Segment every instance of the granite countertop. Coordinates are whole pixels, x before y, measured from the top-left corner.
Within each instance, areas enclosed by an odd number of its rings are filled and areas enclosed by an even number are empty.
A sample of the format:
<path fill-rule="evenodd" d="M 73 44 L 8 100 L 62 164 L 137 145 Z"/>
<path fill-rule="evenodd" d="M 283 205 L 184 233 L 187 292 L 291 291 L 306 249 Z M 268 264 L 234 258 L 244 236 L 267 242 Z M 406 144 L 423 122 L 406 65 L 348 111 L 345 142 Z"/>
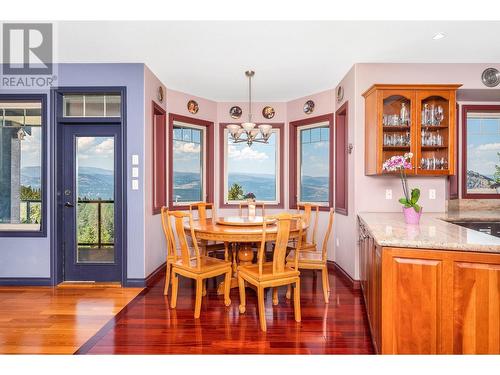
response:
<path fill-rule="evenodd" d="M 500 222 L 500 210 L 492 209 L 491 210 L 485 209 L 475 209 L 477 210 L 469 209 L 464 210 L 450 210 L 446 213 L 441 214 L 442 218 L 447 221 L 470 222 Z"/>
<path fill-rule="evenodd" d="M 379 245 L 389 247 L 400 247 L 434 249 L 483 252 L 496 253 L 500 253 L 500 238 L 486 234 L 454 224 L 447 222 L 452 216 L 442 213 L 423 213 L 419 225 L 405 225 L 403 213 L 359 213 L 358 217 Z M 497 219 L 500 215 L 496 214 Z"/>

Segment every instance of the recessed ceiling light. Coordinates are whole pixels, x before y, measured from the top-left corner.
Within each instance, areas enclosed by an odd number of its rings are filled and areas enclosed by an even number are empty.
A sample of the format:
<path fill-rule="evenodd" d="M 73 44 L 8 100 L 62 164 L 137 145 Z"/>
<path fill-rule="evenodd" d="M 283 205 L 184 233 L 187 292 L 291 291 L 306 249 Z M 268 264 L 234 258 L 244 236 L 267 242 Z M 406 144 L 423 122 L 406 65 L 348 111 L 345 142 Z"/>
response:
<path fill-rule="evenodd" d="M 437 40 L 445 38 L 446 35 L 444 33 L 440 32 L 436 33 L 433 37 L 433 40 Z"/>

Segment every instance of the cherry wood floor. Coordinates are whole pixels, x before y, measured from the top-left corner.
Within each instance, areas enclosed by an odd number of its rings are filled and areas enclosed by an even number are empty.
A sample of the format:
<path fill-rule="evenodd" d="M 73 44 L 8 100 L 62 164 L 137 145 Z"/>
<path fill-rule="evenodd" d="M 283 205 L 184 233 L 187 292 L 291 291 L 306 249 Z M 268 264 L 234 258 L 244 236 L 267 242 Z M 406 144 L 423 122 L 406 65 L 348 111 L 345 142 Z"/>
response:
<path fill-rule="evenodd" d="M 164 277 L 158 278 L 153 286 L 144 290 L 111 321 L 76 352 L 78 354 L 216 354 L 369 354 L 373 352 L 364 305 L 360 290 L 354 290 L 337 274 L 330 272 L 331 295 L 329 305 L 324 304 L 321 289 L 321 276 L 313 277 L 312 271 L 303 271 L 302 276 L 301 291 L 302 323 L 294 322 L 293 303 L 285 299 L 285 288 L 279 289 L 279 305 L 273 307 L 270 289 L 266 295 L 266 306 L 267 332 L 260 332 L 259 325 L 256 294 L 248 287 L 246 313 L 242 315 L 238 311 L 239 300 L 238 289 L 231 290 L 231 307 L 224 307 L 223 296 L 216 296 L 216 284 L 209 279 L 207 296 L 203 298 L 201 316 L 198 320 L 193 319 L 194 299 L 194 285 L 190 280 L 180 279 L 177 309 L 169 309 L 170 297 L 164 297 L 162 292 Z"/>
<path fill-rule="evenodd" d="M 94 335 L 125 306 L 141 292 L 141 288 L 124 288 L 109 286 L 95 286 L 64 285 L 53 288 L 49 287 L 0 287 L 0 354 L 7 354 L 23 353 L 28 354 L 73 354 L 77 349 Z"/>

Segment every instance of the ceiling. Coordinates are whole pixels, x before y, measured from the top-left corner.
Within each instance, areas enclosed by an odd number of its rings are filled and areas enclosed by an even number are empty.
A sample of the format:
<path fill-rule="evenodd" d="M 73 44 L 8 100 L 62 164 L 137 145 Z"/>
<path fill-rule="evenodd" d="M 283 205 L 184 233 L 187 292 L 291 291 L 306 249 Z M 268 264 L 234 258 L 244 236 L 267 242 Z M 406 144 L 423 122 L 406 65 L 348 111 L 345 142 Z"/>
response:
<path fill-rule="evenodd" d="M 354 63 L 371 62 L 438 62 L 474 62 L 491 63 L 500 61 L 500 49 L 498 45 L 500 22 L 473 21 L 245 21 L 97 21 L 93 22 L 57 22 L 58 62 L 145 62 L 168 88 L 219 101 L 238 101 L 247 99 L 247 82 L 243 72 L 250 68 L 256 71 L 253 88 L 253 99 L 259 101 L 285 101 L 335 87 Z M 446 37 L 437 41 L 431 38 L 438 32 L 444 32 Z"/>

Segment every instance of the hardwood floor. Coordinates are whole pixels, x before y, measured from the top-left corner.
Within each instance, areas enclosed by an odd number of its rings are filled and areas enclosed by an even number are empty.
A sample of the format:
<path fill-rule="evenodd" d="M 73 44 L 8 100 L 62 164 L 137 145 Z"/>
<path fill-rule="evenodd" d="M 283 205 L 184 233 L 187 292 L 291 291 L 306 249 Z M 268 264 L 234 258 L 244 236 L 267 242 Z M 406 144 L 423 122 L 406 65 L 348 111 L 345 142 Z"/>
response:
<path fill-rule="evenodd" d="M 94 335 L 126 305 L 138 295 L 142 289 L 138 288 L 123 288 L 110 286 L 68 285 L 64 285 L 55 288 L 47 287 L 0 287 L 0 354 L 26 353 L 35 354 L 47 353 L 62 354 L 71 354 Z"/>
<path fill-rule="evenodd" d="M 163 297 L 163 278 L 159 278 L 152 287 L 144 291 L 91 339 L 78 350 L 77 354 L 111 354 L 115 353 L 128 354 L 321 354 L 369 354 L 373 352 L 365 310 L 360 290 L 353 290 L 338 273 L 330 272 L 331 295 L 328 306 L 323 301 L 320 275 L 313 277 L 312 271 L 303 271 L 302 276 L 301 291 L 302 323 L 295 323 L 293 312 L 293 303 L 285 299 L 286 287 L 279 289 L 279 305 L 272 306 L 272 290 L 266 291 L 266 308 L 267 332 L 262 332 L 259 328 L 256 293 L 247 287 L 246 314 L 240 315 L 238 308 L 239 303 L 238 288 L 231 291 L 232 305 L 225 308 L 222 296 L 217 296 L 215 283 L 209 280 L 207 296 L 203 298 L 201 316 L 197 321 L 193 317 L 195 287 L 191 280 L 180 278 L 179 296 L 176 310 L 169 308 L 170 297 Z"/>

